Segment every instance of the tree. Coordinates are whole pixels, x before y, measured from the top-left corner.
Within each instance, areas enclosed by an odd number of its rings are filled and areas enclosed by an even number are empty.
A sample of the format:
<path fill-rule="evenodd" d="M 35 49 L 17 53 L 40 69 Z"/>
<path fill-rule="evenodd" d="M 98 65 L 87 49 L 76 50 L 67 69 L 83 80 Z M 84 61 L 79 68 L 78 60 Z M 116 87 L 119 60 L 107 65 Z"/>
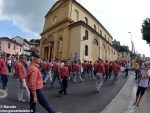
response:
<path fill-rule="evenodd" d="M 128 46 L 123 45 L 125 46 L 117 45 L 113 45 L 115 49 L 119 52 L 129 52 L 129 50 Z"/>
<path fill-rule="evenodd" d="M 150 43 L 150 18 L 146 18 L 143 22 L 141 31 L 142 33 L 143 40 L 145 40 L 149 45 Z"/>

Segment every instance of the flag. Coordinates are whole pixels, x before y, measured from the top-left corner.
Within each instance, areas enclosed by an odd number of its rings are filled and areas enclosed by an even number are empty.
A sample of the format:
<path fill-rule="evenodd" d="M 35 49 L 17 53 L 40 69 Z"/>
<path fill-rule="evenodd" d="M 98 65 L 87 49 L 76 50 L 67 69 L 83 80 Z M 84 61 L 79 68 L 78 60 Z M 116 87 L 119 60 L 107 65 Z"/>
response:
<path fill-rule="evenodd" d="M 131 40 L 132 49 L 131 53 L 132 51 L 131 56 L 131 58 L 134 59 L 136 57 L 135 50 L 134 42 L 132 41 Z"/>
<path fill-rule="evenodd" d="M 132 49 L 132 53 L 136 54 L 135 53 L 135 48 L 134 43 L 135 42 L 131 41 Z"/>

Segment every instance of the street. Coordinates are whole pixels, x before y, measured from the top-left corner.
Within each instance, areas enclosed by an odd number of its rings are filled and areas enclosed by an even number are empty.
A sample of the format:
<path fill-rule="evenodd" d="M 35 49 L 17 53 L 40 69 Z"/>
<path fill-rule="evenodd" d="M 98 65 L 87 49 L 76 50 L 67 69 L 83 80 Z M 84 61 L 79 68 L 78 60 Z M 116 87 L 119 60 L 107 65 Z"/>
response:
<path fill-rule="evenodd" d="M 80 82 L 76 83 L 69 82 L 68 95 L 62 95 L 61 98 L 58 94 L 59 88 L 60 87 L 58 81 L 56 81 L 54 88 L 55 89 L 51 89 L 49 83 L 46 84 L 43 89 L 43 92 L 51 107 L 56 111 L 61 111 L 64 113 L 98 113 L 104 109 L 116 95 L 120 90 L 123 86 L 127 79 L 128 78 L 120 74 L 118 83 L 116 84 L 114 84 L 112 83 L 113 75 L 110 80 L 106 81 L 104 81 L 104 83 L 100 91 L 100 93 L 95 93 L 95 81 L 88 78 L 84 79 L 84 82 Z M 24 102 L 26 103 L 20 102 L 18 102 L 17 97 L 17 88 L 18 90 L 17 80 L 13 78 L 11 78 L 9 79 L 8 90 L 8 95 L 6 98 L 0 99 L 1 106 L 2 105 L 13 106 L 16 106 L 16 109 L 21 110 L 28 109 L 29 111 L 29 102 Z M 39 104 L 37 107 L 37 111 L 40 113 L 47 113 Z M 25 93 L 24 96 L 27 101 Z"/>

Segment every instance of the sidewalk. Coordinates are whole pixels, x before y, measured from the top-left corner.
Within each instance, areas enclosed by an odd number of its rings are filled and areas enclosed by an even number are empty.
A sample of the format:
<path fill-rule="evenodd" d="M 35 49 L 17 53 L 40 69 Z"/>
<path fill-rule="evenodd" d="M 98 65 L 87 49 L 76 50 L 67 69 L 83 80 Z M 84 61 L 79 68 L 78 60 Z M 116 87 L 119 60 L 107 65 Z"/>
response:
<path fill-rule="evenodd" d="M 107 105 L 105 109 L 101 112 L 99 113 L 150 113 L 150 88 L 148 88 L 144 95 L 138 108 L 132 105 L 133 101 L 134 102 L 137 89 L 137 86 L 134 79 L 135 77 L 133 72 L 131 72 L 127 81 L 125 85 L 124 86 L 112 101 L 109 105 Z"/>

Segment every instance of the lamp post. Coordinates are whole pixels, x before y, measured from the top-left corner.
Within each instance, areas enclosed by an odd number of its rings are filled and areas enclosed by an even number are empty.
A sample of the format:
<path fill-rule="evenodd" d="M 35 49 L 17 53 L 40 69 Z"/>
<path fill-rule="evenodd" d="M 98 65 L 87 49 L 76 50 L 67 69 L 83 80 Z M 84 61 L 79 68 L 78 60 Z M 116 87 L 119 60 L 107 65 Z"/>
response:
<path fill-rule="evenodd" d="M 132 33 L 131 32 L 127 32 L 131 35 L 131 43 L 132 41 Z"/>

